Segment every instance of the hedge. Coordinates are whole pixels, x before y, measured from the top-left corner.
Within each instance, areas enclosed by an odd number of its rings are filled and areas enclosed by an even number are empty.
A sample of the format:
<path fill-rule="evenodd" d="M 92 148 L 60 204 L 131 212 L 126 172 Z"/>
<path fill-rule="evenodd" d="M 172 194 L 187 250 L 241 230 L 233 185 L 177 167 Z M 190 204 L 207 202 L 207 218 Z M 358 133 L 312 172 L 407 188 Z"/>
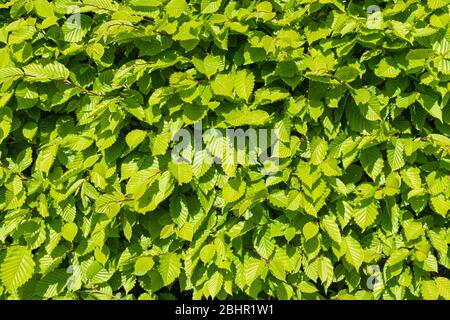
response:
<path fill-rule="evenodd" d="M 387 1 L 289 0 L 270 1 L 174 0 L 2 0 L 0 12 L 0 299 L 446 299 L 450 299 L 450 227 L 448 213 L 450 209 L 450 0 L 391 0 Z"/>

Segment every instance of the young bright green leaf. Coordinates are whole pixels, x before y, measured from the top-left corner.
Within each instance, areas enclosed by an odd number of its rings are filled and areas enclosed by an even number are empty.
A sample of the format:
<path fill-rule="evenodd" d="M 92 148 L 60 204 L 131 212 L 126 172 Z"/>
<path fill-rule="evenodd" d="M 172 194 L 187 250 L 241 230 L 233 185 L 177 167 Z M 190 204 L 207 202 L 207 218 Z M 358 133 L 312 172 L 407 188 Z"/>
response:
<path fill-rule="evenodd" d="M 303 227 L 302 231 L 305 238 L 307 240 L 311 239 L 316 236 L 319 230 L 319 228 L 316 223 L 308 222 Z"/>
<path fill-rule="evenodd" d="M 152 257 L 151 257 L 144 256 L 137 259 L 134 265 L 134 274 L 138 276 L 142 276 L 146 274 L 147 274 L 148 271 L 152 269 L 154 265 L 154 261 Z"/>
<path fill-rule="evenodd" d="M 28 281 L 32 277 L 35 265 L 31 251 L 27 248 L 23 246 L 12 246 L 6 251 L 6 256 L 0 266 L 0 278 L 3 284 L 7 290 L 14 290 L 20 287 Z"/>
<path fill-rule="evenodd" d="M 236 74 L 234 78 L 234 87 L 237 94 L 237 95 L 243 99 L 248 102 L 249 98 L 252 93 L 254 87 L 254 83 L 255 79 L 254 75 L 246 70 L 241 70 L 236 73 Z"/>
<path fill-rule="evenodd" d="M 72 222 L 68 222 L 70 223 L 66 223 L 62 228 L 62 232 L 61 233 L 62 237 L 71 242 L 73 241 L 78 231 L 78 228 L 76 224 Z"/>
<path fill-rule="evenodd" d="M 181 264 L 179 258 L 179 256 L 173 253 L 168 253 L 161 256 L 159 260 L 159 265 L 158 270 L 160 274 L 163 281 L 164 285 L 168 285 L 172 283 L 179 276 L 181 268 Z"/>
<path fill-rule="evenodd" d="M 136 129 L 127 134 L 126 139 L 125 137 L 126 142 L 130 149 L 134 149 L 136 147 L 144 140 L 146 136 L 146 132 L 142 130 Z"/>
<path fill-rule="evenodd" d="M 171 162 L 167 165 L 171 173 L 175 178 L 178 182 L 180 184 L 187 183 L 191 181 L 192 180 L 193 172 L 192 167 L 190 164 L 184 163 L 177 163 Z"/>

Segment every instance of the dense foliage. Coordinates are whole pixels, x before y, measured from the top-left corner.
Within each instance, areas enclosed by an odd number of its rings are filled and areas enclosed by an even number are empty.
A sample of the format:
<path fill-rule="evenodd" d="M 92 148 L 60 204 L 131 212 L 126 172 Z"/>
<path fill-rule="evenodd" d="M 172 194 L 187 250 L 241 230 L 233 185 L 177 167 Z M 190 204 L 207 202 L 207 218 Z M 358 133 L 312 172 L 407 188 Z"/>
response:
<path fill-rule="evenodd" d="M 55 0 L 1 0 L 0 9 L 0 299 L 168 299 L 172 298 L 337 299 L 450 299 L 450 223 L 450 154 L 450 0 L 339 1 L 335 0 L 226 1 L 218 0 Z M 266 129 L 275 132 L 278 139 L 271 146 L 235 147 L 228 136 L 203 135 L 203 144 L 193 148 L 194 138 L 182 152 L 185 161 L 177 161 L 172 154 L 180 128 L 192 131 L 200 119 L 204 128 Z M 279 162 L 252 163 L 251 158 L 266 151 L 277 155 Z"/>

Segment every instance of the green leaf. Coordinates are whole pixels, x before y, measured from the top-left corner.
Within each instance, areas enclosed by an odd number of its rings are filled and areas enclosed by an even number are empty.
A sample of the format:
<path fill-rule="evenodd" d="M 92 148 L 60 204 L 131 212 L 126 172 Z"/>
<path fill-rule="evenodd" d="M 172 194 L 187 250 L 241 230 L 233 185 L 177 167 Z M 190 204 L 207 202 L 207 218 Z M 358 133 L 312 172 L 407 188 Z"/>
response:
<path fill-rule="evenodd" d="M 436 284 L 439 294 L 446 300 L 450 300 L 450 280 L 446 278 L 442 277 L 438 277 L 436 278 L 435 279 Z"/>
<path fill-rule="evenodd" d="M 320 167 L 321 165 L 321 169 L 324 174 L 325 175 L 329 177 L 339 176 L 342 175 L 342 171 L 340 167 L 339 168 L 338 163 L 336 159 L 326 159 L 325 161 L 321 162 Z"/>
<path fill-rule="evenodd" d="M 235 201 L 241 198 L 244 194 L 246 189 L 246 182 L 240 179 L 232 179 L 228 181 L 228 182 L 224 187 L 223 189 L 222 196 L 226 203 L 234 202 Z"/>
<path fill-rule="evenodd" d="M 421 282 L 421 289 L 422 297 L 426 300 L 437 300 L 437 299 L 439 295 L 439 290 L 435 282 L 430 280 L 426 280 Z"/>
<path fill-rule="evenodd" d="M 192 241 L 192 240 L 194 233 L 193 226 L 190 222 L 186 222 L 177 233 L 179 237 L 187 241 Z"/>
<path fill-rule="evenodd" d="M 221 273 L 217 271 L 209 278 L 209 279 L 206 285 L 207 285 L 207 290 L 209 294 L 212 298 L 216 297 L 219 293 L 223 284 L 223 277 Z"/>
<path fill-rule="evenodd" d="M 263 228 L 255 235 L 253 243 L 254 243 L 254 247 L 257 253 L 262 257 L 266 259 L 270 259 L 269 258 L 273 252 L 275 247 L 274 243 L 271 238 L 270 231 L 265 228 Z"/>
<path fill-rule="evenodd" d="M 420 189 L 421 187 L 421 181 L 420 174 L 421 172 L 419 168 L 409 167 L 401 171 L 402 180 L 411 188 L 414 189 Z"/>
<path fill-rule="evenodd" d="M 222 57 L 209 55 L 205 57 L 203 61 L 199 59 L 194 57 L 192 61 L 194 65 L 198 71 L 204 74 L 209 78 L 215 74 L 216 74 L 222 62 L 221 58 Z"/>
<path fill-rule="evenodd" d="M 7 67 L 3 68 L 0 68 L 0 81 L 2 82 L 10 80 L 15 80 L 22 77 L 24 74 L 25 73 L 21 70 L 23 69 L 12 67 Z"/>
<path fill-rule="evenodd" d="M 325 230 L 328 234 L 335 242 L 340 243 L 342 239 L 340 229 L 338 225 L 334 219 L 330 216 L 324 216 L 321 221 L 320 226 L 325 229 Z"/>
<path fill-rule="evenodd" d="M 363 202 L 358 206 L 355 208 L 354 213 L 354 218 L 356 223 L 360 226 L 363 231 L 373 224 L 375 221 L 378 214 L 378 209 L 376 203 L 370 199 L 368 200 Z"/>
<path fill-rule="evenodd" d="M 180 184 L 187 183 L 191 181 L 193 176 L 193 170 L 191 165 L 186 163 L 181 162 L 181 163 L 170 162 L 168 165 L 169 170 L 178 182 Z"/>
<path fill-rule="evenodd" d="M 132 195 L 134 199 L 138 200 L 137 199 L 141 198 L 147 189 L 147 186 L 153 185 L 153 182 L 159 178 L 161 173 L 159 169 L 154 167 L 151 167 L 146 169 L 140 170 L 134 173 L 129 180 L 126 186 L 126 193 Z"/>
<path fill-rule="evenodd" d="M 358 70 L 352 67 L 348 66 L 346 66 L 338 68 L 335 74 L 335 77 L 339 80 L 347 82 L 351 82 L 355 80 L 359 75 L 359 74 Z"/>
<path fill-rule="evenodd" d="M 312 222 L 309 222 L 305 224 L 302 229 L 305 240 L 308 240 L 314 238 L 317 234 L 319 230 L 319 229 L 318 225 Z"/>
<path fill-rule="evenodd" d="M 73 19 L 71 18 L 67 19 L 65 23 L 64 23 L 62 27 L 62 31 L 64 35 L 64 41 L 71 42 L 79 42 L 85 37 L 89 30 L 91 26 L 91 20 L 88 15 L 80 14 Z"/>
<path fill-rule="evenodd" d="M 325 158 L 327 153 L 328 145 L 326 141 L 320 138 L 316 137 L 312 139 L 311 146 L 311 157 L 310 161 L 312 164 L 317 165 L 321 164 L 322 162 Z"/>
<path fill-rule="evenodd" d="M 415 240 L 424 234 L 424 230 L 422 224 L 418 222 L 411 220 L 405 220 L 403 223 L 403 227 L 406 238 L 409 241 Z"/>
<path fill-rule="evenodd" d="M 134 149 L 135 148 L 144 140 L 146 136 L 146 132 L 142 130 L 136 129 L 127 134 L 125 138 L 126 142 L 130 149 Z"/>
<path fill-rule="evenodd" d="M 386 262 L 387 266 L 393 266 L 404 261 L 406 257 L 408 257 L 410 253 L 409 250 L 402 248 L 403 249 L 398 249 L 394 250 Z"/>
<path fill-rule="evenodd" d="M 211 83 L 211 87 L 213 91 L 215 94 L 232 98 L 233 96 L 233 91 L 235 79 L 235 76 L 232 74 L 218 74 L 215 78 Z"/>
<path fill-rule="evenodd" d="M 272 274 L 278 279 L 282 281 L 285 281 L 286 277 L 286 273 L 291 271 L 292 267 L 289 258 L 282 248 L 278 248 L 275 253 L 269 264 L 269 269 Z"/>
<path fill-rule="evenodd" d="M 325 284 L 325 288 L 328 288 L 329 286 L 333 281 L 334 274 L 334 270 L 333 265 L 331 261 L 328 257 L 322 257 L 320 260 L 320 266 L 318 269 L 318 275 L 321 281 L 321 282 Z"/>
<path fill-rule="evenodd" d="M 161 239 L 166 239 L 170 237 L 175 231 L 175 226 L 174 224 L 171 224 L 164 226 L 161 230 L 159 235 Z"/>
<path fill-rule="evenodd" d="M 398 67 L 395 61 L 392 57 L 388 57 L 382 59 L 375 70 L 375 74 L 380 77 L 385 78 L 393 78 L 397 77 L 400 73 L 401 71 Z"/>
<path fill-rule="evenodd" d="M 168 285 L 172 283 L 178 277 L 180 273 L 181 267 L 180 259 L 178 255 L 173 253 L 166 253 L 160 257 L 159 262 L 158 270 L 162 278 L 164 285 Z"/>
<path fill-rule="evenodd" d="M 397 172 L 392 172 L 387 176 L 386 181 L 386 186 L 384 190 L 384 194 L 388 196 L 392 196 L 397 194 L 400 193 L 401 181 L 401 179 Z"/>
<path fill-rule="evenodd" d="M 215 246 L 212 244 L 208 244 L 204 246 L 203 246 L 200 252 L 200 258 L 203 263 L 208 264 L 213 258 L 215 254 Z"/>
<path fill-rule="evenodd" d="M 431 49 L 412 49 L 414 50 L 410 50 L 406 56 L 406 59 L 411 60 L 417 60 L 426 59 L 432 56 L 433 54 L 433 50 Z"/>
<path fill-rule="evenodd" d="M 237 72 L 234 78 L 234 88 L 238 96 L 248 102 L 249 99 L 252 93 L 254 86 L 255 77 L 252 73 L 245 69 Z"/>
<path fill-rule="evenodd" d="M 182 13 L 188 9 L 188 5 L 185 0 L 171 0 L 166 4 L 165 9 L 169 17 L 178 18 L 180 17 Z"/>
<path fill-rule="evenodd" d="M 271 115 L 269 115 L 266 111 L 262 110 L 236 109 L 224 115 L 224 119 L 226 123 L 232 126 L 243 126 L 247 125 L 252 126 L 256 126 L 265 124 L 271 119 Z M 242 136 L 247 133 L 244 131 Z M 241 129 L 236 129 L 239 130 Z M 235 131 L 238 132 L 240 131 Z"/>
<path fill-rule="evenodd" d="M 126 199 L 122 193 L 118 192 L 114 192 L 110 194 L 104 194 L 97 198 L 96 203 L 95 202 L 96 209 L 99 213 L 103 213 L 105 214 L 111 219 L 119 213 L 121 209 L 122 205 L 122 204 Z"/>
<path fill-rule="evenodd" d="M 207 150 L 202 150 L 194 153 L 192 168 L 194 176 L 198 179 L 199 178 L 206 174 L 211 167 L 213 163 L 213 159 L 212 158 Z"/>
<path fill-rule="evenodd" d="M 43 172 L 48 173 L 55 159 L 57 151 L 58 151 L 58 145 L 53 145 L 49 146 L 39 152 L 38 156 L 36 160 L 36 168 L 42 171 Z"/>
<path fill-rule="evenodd" d="M 10 133 L 12 126 L 13 117 L 13 113 L 11 109 L 7 107 L 2 107 L 4 108 L 0 108 L 0 143 L 4 141 L 8 136 Z"/>
<path fill-rule="evenodd" d="M 7 249 L 6 256 L 1 264 L 0 269 L 0 276 L 2 283 L 7 290 L 13 290 L 18 288 L 25 284 L 32 276 L 35 267 L 35 263 L 31 251 L 27 247 L 21 246 L 13 246 Z"/>
<path fill-rule="evenodd" d="M 56 269 L 47 274 L 39 280 L 34 289 L 34 294 L 41 298 L 52 298 L 57 296 L 62 292 L 63 292 L 69 279 L 69 274 L 63 269 Z"/>
<path fill-rule="evenodd" d="M 388 145 L 387 154 L 388 162 L 390 166 L 392 171 L 396 171 L 400 169 L 405 165 L 404 154 L 404 145 L 399 139 L 391 144 Z"/>
<path fill-rule="evenodd" d="M 56 61 L 45 64 L 37 63 L 33 63 L 23 67 L 24 73 L 28 80 L 34 82 L 49 82 L 53 80 L 66 80 L 69 76 L 69 70 L 62 64 Z"/>
<path fill-rule="evenodd" d="M 439 214 L 445 218 L 449 212 L 450 208 L 450 200 L 446 199 L 444 195 L 440 194 L 436 196 L 430 198 L 431 206 L 435 212 Z"/>
<path fill-rule="evenodd" d="M 383 157 L 381 153 L 377 147 L 372 147 L 365 149 L 361 150 L 360 158 L 359 158 L 365 172 L 374 180 L 380 175 L 383 169 L 384 165 Z"/>
<path fill-rule="evenodd" d="M 449 299 L 450 125 L 450 22 L 449 0 L 371 1 L 308 0 L 297 1 L 145 0 L 7 0 L 0 3 L 0 300 L 64 299 L 151 300 L 204 299 L 232 300 L 237 298 L 303 300 L 383 299 L 388 300 Z"/>
<path fill-rule="evenodd" d="M 135 261 L 134 268 L 134 274 L 138 276 L 143 276 L 149 272 L 153 267 L 154 265 L 154 261 L 152 257 L 144 256 L 139 258 Z"/>
<path fill-rule="evenodd" d="M 62 237 L 71 242 L 74 240 L 76 235 L 78 231 L 78 228 L 76 224 L 72 222 L 68 222 L 70 223 L 66 223 L 62 228 L 61 233 Z"/>
<path fill-rule="evenodd" d="M 345 236 L 345 241 L 347 249 L 346 250 L 345 257 L 348 263 L 353 266 L 357 270 L 359 270 L 363 262 L 364 258 L 364 251 L 361 246 L 359 242 L 351 236 L 347 236 L 346 238 Z"/>
<path fill-rule="evenodd" d="M 429 114 L 435 118 L 439 119 L 442 123 L 443 119 L 442 108 L 439 102 L 439 99 L 437 95 L 432 95 L 424 93 L 421 93 L 418 100 L 420 104 Z"/>

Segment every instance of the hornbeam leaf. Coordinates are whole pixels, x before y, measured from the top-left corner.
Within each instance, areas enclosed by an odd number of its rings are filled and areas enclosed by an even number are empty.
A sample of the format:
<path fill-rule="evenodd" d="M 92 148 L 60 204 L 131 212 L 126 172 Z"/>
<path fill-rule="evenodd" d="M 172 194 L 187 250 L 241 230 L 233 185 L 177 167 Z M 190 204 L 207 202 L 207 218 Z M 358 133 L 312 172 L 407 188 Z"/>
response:
<path fill-rule="evenodd" d="M 404 145 L 401 140 L 397 140 L 388 146 L 387 154 L 388 162 L 390 166 L 392 171 L 396 171 L 400 169 L 405 165 L 404 154 Z"/>
<path fill-rule="evenodd" d="M 433 54 L 433 50 L 431 49 L 414 49 L 410 51 L 409 51 L 407 55 L 406 54 L 406 59 L 411 60 L 417 60 L 426 59 L 432 56 Z"/>
<path fill-rule="evenodd" d="M 151 257 L 144 256 L 137 259 L 134 266 L 134 271 L 135 275 L 142 276 L 148 273 L 149 269 L 150 271 L 154 265 L 154 261 L 152 257 Z"/>
<path fill-rule="evenodd" d="M 316 236 L 319 230 L 319 228 L 316 224 L 312 222 L 309 222 L 305 224 L 302 229 L 305 239 L 308 240 Z"/>
<path fill-rule="evenodd" d="M 220 57 L 218 56 L 217 56 L 207 55 L 203 61 L 197 58 L 193 58 L 193 63 L 197 70 L 202 73 L 206 75 L 209 78 L 215 74 L 218 70 L 220 66 L 222 61 Z"/>
<path fill-rule="evenodd" d="M 263 258 L 268 259 L 274 251 L 275 245 L 271 238 L 270 232 L 266 228 L 262 228 L 259 232 L 255 234 L 255 236 L 253 240 L 255 250 L 260 254 Z"/>
<path fill-rule="evenodd" d="M 422 297 L 426 300 L 437 300 L 437 299 L 439 295 L 439 290 L 435 282 L 436 281 L 426 280 L 421 282 L 421 291 Z"/>
<path fill-rule="evenodd" d="M 37 63 L 33 63 L 23 67 L 23 69 L 25 76 L 29 81 L 36 82 L 49 82 L 53 80 L 66 80 L 69 76 L 69 70 L 62 64 L 56 61 L 45 64 Z"/>
<path fill-rule="evenodd" d="M 58 145 L 54 144 L 54 145 L 49 146 L 42 150 L 39 154 L 36 160 L 36 168 L 46 173 L 48 173 L 55 159 L 57 151 L 58 151 Z"/>
<path fill-rule="evenodd" d="M 310 162 L 315 165 L 318 165 L 322 163 L 326 156 L 328 148 L 328 144 L 325 140 L 318 138 L 314 138 L 311 143 L 311 157 Z"/>
<path fill-rule="evenodd" d="M 360 268 L 363 262 L 364 258 L 364 251 L 361 246 L 359 242 L 351 236 L 344 237 L 346 245 L 347 249 L 345 255 L 347 262 L 351 265 L 357 270 Z"/>
<path fill-rule="evenodd" d="M 378 209 L 376 203 L 371 199 L 366 200 L 368 201 L 364 201 L 358 206 L 354 209 L 354 218 L 356 223 L 360 226 L 363 231 L 374 223 L 376 218 L 378 214 Z"/>
<path fill-rule="evenodd" d="M 4 141 L 8 136 L 10 133 L 12 127 L 13 117 L 13 111 L 8 107 L 2 107 L 4 108 L 0 108 L 0 143 Z"/>
<path fill-rule="evenodd" d="M 390 256 L 386 262 L 387 266 L 392 266 L 402 262 L 407 258 L 410 254 L 409 250 L 402 248 L 403 249 L 398 249 L 393 252 Z"/>
<path fill-rule="evenodd" d="M 236 92 L 238 96 L 244 99 L 244 100 L 248 102 L 249 98 L 253 91 L 255 78 L 253 74 L 245 69 L 237 72 L 234 78 L 234 87 Z"/>
<path fill-rule="evenodd" d="M 163 281 L 164 285 L 168 285 L 172 283 L 179 276 L 181 269 L 180 257 L 174 253 L 166 253 L 159 258 L 159 265 L 158 270 L 160 274 Z"/>
<path fill-rule="evenodd" d="M 408 167 L 401 171 L 402 180 L 411 188 L 414 189 L 420 189 L 421 187 L 420 168 Z"/>
<path fill-rule="evenodd" d="M 211 87 L 214 93 L 218 95 L 224 96 L 232 98 L 233 96 L 233 92 L 235 77 L 233 74 L 218 74 L 215 78 L 211 83 Z"/>
<path fill-rule="evenodd" d="M 202 151 L 195 152 L 194 155 L 192 167 L 193 173 L 194 175 L 197 179 L 201 177 L 206 174 L 211 167 L 213 163 L 213 160 L 207 150 L 200 150 Z"/>
<path fill-rule="evenodd" d="M 340 229 L 338 225 L 335 221 L 331 216 L 325 216 L 321 221 L 321 222 L 320 226 L 323 227 L 328 234 L 331 238 L 332 239 L 338 243 L 340 243 L 342 238 L 341 235 Z"/>
<path fill-rule="evenodd" d="M 165 9 L 166 10 L 169 17 L 178 18 L 179 18 L 184 11 L 188 9 L 188 5 L 185 0 L 171 0 L 166 4 Z"/>
<path fill-rule="evenodd" d="M 73 241 L 78 231 L 78 228 L 76 224 L 72 222 L 69 222 L 63 226 L 61 233 L 62 237 L 71 242 Z"/>
<path fill-rule="evenodd" d="M 13 246 L 7 249 L 6 256 L 1 264 L 0 269 L 0 278 L 3 284 L 7 290 L 13 290 L 18 288 L 25 284 L 32 276 L 34 271 L 35 265 L 31 251 L 27 247 L 21 246 Z"/>
<path fill-rule="evenodd" d="M 351 82 L 355 80 L 359 75 L 359 74 L 358 70 L 352 67 L 346 66 L 342 67 L 341 67 L 336 71 L 335 76 L 338 79 L 342 81 Z"/>
<path fill-rule="evenodd" d="M 0 80 L 1 82 L 9 80 L 14 80 L 19 78 L 23 76 L 24 74 L 25 73 L 21 70 L 23 69 L 12 67 L 7 67 L 5 68 L 0 68 Z"/>
<path fill-rule="evenodd" d="M 438 291 L 440 295 L 441 296 L 446 300 L 450 300 L 450 280 L 446 278 L 442 277 L 437 277 L 435 280 Z"/>
<path fill-rule="evenodd" d="M 110 194 L 105 194 L 101 196 L 97 199 L 95 204 L 96 208 L 99 213 L 104 213 L 111 219 L 118 214 L 121 209 L 123 203 L 126 199 L 124 195 L 122 193 L 118 192 L 114 192 Z"/>
<path fill-rule="evenodd" d="M 437 95 L 433 94 L 421 93 L 418 100 L 421 106 L 432 116 L 438 119 L 442 122 L 443 120 L 442 108 L 439 102 L 439 99 Z"/>
<path fill-rule="evenodd" d="M 392 57 L 388 57 L 382 59 L 375 70 L 375 74 L 380 77 L 387 78 L 393 78 L 397 77 L 400 73 L 401 71 L 398 67 L 395 61 Z"/>
<path fill-rule="evenodd" d="M 89 30 L 91 25 L 91 20 L 89 16 L 83 14 L 79 14 L 75 17 L 67 19 L 62 27 L 62 31 L 64 35 L 64 40 L 68 42 L 79 42 L 85 37 Z"/>
<path fill-rule="evenodd" d="M 232 179 L 228 181 L 228 182 L 224 187 L 223 189 L 222 196 L 227 203 L 236 201 L 244 195 L 246 188 L 246 182 L 240 179 Z"/>
<path fill-rule="evenodd" d="M 200 259 L 201 259 L 203 263 L 207 264 L 211 261 L 215 254 L 215 246 L 212 244 L 207 244 L 201 249 L 200 254 Z"/>
<path fill-rule="evenodd" d="M 223 277 L 221 273 L 217 271 L 209 278 L 209 279 L 206 285 L 207 285 L 207 290 L 209 294 L 212 298 L 215 298 L 219 293 L 222 287 L 223 283 Z"/>
<path fill-rule="evenodd" d="M 170 162 L 168 165 L 169 170 L 178 182 L 180 184 L 191 182 L 193 174 L 193 170 L 191 165 L 183 162 L 179 163 Z"/>
<path fill-rule="evenodd" d="M 125 139 L 127 144 L 130 148 L 131 149 L 133 149 L 137 146 L 144 140 L 146 136 L 146 132 L 142 130 L 136 129 L 127 134 Z"/>
<path fill-rule="evenodd" d="M 360 161 L 363 167 L 365 172 L 374 180 L 380 175 L 384 167 L 384 163 L 382 155 L 377 147 L 371 147 L 361 151 L 360 156 Z"/>

